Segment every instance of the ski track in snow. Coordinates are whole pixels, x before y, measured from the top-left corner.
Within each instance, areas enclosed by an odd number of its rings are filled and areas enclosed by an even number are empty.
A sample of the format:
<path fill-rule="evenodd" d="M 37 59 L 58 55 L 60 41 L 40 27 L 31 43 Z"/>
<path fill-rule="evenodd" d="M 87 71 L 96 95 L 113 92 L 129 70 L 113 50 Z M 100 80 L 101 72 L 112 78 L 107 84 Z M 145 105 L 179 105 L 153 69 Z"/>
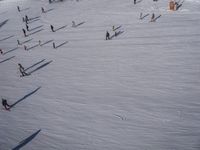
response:
<path fill-rule="evenodd" d="M 179 10 L 174 12 L 168 10 L 168 1 L 161 1 L 143 0 L 135 6 L 131 0 L 78 0 L 67 0 L 50 4 L 45 0 L 0 0 L 0 22 L 2 26 L 0 30 L 0 48 L 4 51 L 4 55 L 0 55 L 0 96 L 7 99 L 9 104 L 14 105 L 8 112 L 2 107 L 0 114 L 0 150 L 16 149 L 31 150 L 131 150 L 199 150 L 200 146 L 200 64 L 199 38 L 200 34 L 200 0 L 185 0 Z M 21 29 L 26 27 L 21 18 L 27 15 L 34 19 L 30 22 L 29 26 L 32 31 L 28 33 L 29 37 L 24 37 Z M 105 37 L 106 30 L 113 36 L 112 25 L 121 26 L 117 31 L 124 32 L 106 42 Z M 21 78 L 17 63 L 21 63 L 32 74 Z M 162 15 L 154 22 L 149 22 L 153 11 L 156 16 Z M 140 21 L 139 17 L 140 12 L 151 14 Z M 72 27 L 72 20 L 77 24 L 85 22 L 76 28 Z M 41 6 L 50 11 L 41 14 Z M 57 31 L 51 33 L 50 24 L 52 24 Z M 22 12 L 17 12 L 17 5 L 21 8 Z M 22 45 L 17 45 L 17 40 L 21 41 Z M 24 44 L 29 50 L 24 50 Z M 57 48 L 53 48 L 53 41 Z M 37 44 L 41 41 L 41 46 Z"/>

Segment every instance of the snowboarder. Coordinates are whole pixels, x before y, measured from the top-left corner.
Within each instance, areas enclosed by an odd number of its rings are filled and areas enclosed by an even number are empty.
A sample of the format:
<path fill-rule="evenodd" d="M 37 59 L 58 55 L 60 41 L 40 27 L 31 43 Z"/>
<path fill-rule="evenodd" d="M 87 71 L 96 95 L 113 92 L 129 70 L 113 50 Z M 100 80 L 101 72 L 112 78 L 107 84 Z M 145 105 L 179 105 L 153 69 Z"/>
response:
<path fill-rule="evenodd" d="M 155 20 L 155 14 L 153 13 L 151 18 L 151 22 L 154 22 Z"/>
<path fill-rule="evenodd" d="M 53 33 L 54 31 L 55 33 L 53 25 L 50 25 L 50 27 Z"/>
<path fill-rule="evenodd" d="M 76 27 L 75 22 L 76 21 L 72 21 L 72 27 Z"/>
<path fill-rule="evenodd" d="M 0 49 L 0 52 L 3 56 L 3 52 L 2 49 Z"/>
<path fill-rule="evenodd" d="M 53 43 L 53 47 L 55 50 L 56 47 L 54 41 Z"/>
<path fill-rule="evenodd" d="M 43 7 L 41 7 L 42 14 L 43 13 L 45 13 L 45 11 Z"/>
<path fill-rule="evenodd" d="M 27 36 L 26 33 L 25 29 L 22 29 L 23 32 L 25 37 Z"/>
<path fill-rule="evenodd" d="M 4 109 L 9 110 L 10 106 L 7 102 L 7 100 L 3 98 L 2 99 L 2 105 L 6 108 Z"/>
<path fill-rule="evenodd" d="M 106 33 L 106 40 L 110 40 L 110 35 L 108 31 Z"/>
<path fill-rule="evenodd" d="M 29 31 L 29 27 L 26 23 L 26 30 Z"/>
<path fill-rule="evenodd" d="M 19 62 L 18 67 L 19 65 L 19 70 L 23 77 L 24 76 L 28 75 L 30 74 L 26 73 L 24 68 Z"/>
<path fill-rule="evenodd" d="M 18 12 L 20 12 L 20 7 L 18 5 L 17 8 Z"/>

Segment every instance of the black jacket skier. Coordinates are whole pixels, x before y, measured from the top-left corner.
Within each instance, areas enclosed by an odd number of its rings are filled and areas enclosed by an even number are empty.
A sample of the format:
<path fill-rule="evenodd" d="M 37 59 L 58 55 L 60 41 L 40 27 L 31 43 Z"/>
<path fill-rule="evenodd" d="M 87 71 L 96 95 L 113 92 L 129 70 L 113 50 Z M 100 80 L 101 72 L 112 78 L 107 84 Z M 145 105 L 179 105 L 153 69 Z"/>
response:
<path fill-rule="evenodd" d="M 7 102 L 7 100 L 2 98 L 2 104 L 5 108 L 7 111 L 10 107 L 10 106 Z"/>

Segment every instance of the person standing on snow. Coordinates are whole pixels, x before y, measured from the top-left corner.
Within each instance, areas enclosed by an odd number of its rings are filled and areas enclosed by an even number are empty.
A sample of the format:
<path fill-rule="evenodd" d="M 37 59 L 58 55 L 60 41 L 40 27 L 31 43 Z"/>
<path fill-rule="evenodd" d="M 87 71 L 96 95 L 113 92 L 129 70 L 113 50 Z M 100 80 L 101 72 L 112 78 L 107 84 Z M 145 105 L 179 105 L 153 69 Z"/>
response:
<path fill-rule="evenodd" d="M 26 33 L 25 29 L 22 29 L 23 32 L 25 37 L 27 36 Z"/>
<path fill-rule="evenodd" d="M 26 73 L 24 68 L 19 62 L 18 67 L 19 65 L 19 70 L 23 77 L 24 76 L 28 75 L 30 74 Z"/>
<path fill-rule="evenodd" d="M 10 106 L 7 102 L 7 100 L 3 98 L 2 99 L 2 105 L 6 108 L 4 109 L 9 110 Z"/>
<path fill-rule="evenodd" d="M 53 33 L 54 31 L 55 33 L 53 25 L 50 25 L 50 27 Z"/>
<path fill-rule="evenodd" d="M 110 40 L 110 35 L 108 31 L 106 33 L 106 40 Z"/>

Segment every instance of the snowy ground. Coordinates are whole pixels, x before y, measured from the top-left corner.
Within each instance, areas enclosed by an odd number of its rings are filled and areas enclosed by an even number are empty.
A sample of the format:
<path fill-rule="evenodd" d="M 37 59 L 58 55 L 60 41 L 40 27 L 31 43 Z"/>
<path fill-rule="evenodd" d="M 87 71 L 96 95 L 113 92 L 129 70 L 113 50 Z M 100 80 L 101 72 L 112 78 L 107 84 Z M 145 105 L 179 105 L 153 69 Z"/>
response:
<path fill-rule="evenodd" d="M 200 48 L 200 0 L 185 0 L 182 7 L 176 12 L 168 11 L 168 1 L 151 2 L 153 0 L 144 0 L 134 6 L 133 0 L 82 0 L 78 2 L 70 0 L 48 4 L 48 0 L 0 0 L 0 48 L 6 53 L 0 56 L 0 96 L 7 99 L 10 104 L 17 104 L 8 112 L 1 105 L 0 116 L 0 150 L 18 149 L 29 150 L 148 150 L 200 150 Z M 35 19 L 29 25 L 32 34 L 24 39 L 22 29 L 26 27 L 21 18 L 26 15 L 32 18 L 40 16 L 39 20 Z M 112 34 L 112 25 L 121 26 L 119 30 L 123 33 L 109 41 L 104 40 L 107 29 Z M 161 15 L 154 23 L 149 22 L 150 15 L 140 21 L 139 16 L 140 12 Z M 32 72 L 31 76 L 21 77 L 17 67 L 18 62 L 26 68 L 30 68 L 26 72 Z M 43 43 L 53 39 L 57 46 L 67 41 L 69 42 L 55 49 L 52 48 L 52 41 L 42 46 L 33 47 L 38 44 L 38 39 Z M 24 44 L 30 49 L 26 52 L 22 46 L 17 46 L 17 38 L 22 42 L 30 40 Z M 76 28 L 70 27 L 73 20 L 77 23 L 86 22 Z M 62 28 L 54 33 L 50 31 L 50 24 L 54 25 L 55 29 Z M 41 13 L 41 6 L 50 11 L 44 14 Z M 24 10 L 19 13 L 15 7 L 19 6 Z"/>

